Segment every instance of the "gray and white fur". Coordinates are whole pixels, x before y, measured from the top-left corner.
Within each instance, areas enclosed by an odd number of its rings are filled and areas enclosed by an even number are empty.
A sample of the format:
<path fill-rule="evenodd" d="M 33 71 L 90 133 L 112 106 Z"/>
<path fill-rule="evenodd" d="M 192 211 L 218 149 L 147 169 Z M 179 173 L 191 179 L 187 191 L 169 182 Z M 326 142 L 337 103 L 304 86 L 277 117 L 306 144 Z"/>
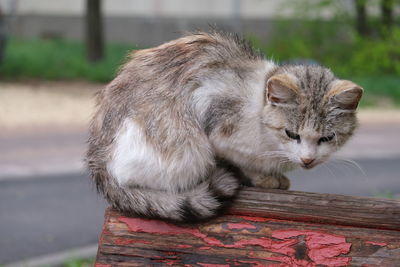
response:
<path fill-rule="evenodd" d="M 277 66 L 274 62 L 265 59 L 237 36 L 218 33 L 196 33 L 161 45 L 154 48 L 136 51 L 122 68 L 116 78 L 98 94 L 98 108 L 91 123 L 87 161 L 91 177 L 112 206 L 125 213 L 177 221 L 195 221 L 213 217 L 235 197 L 241 183 L 247 182 L 257 187 L 288 189 L 290 183 L 283 173 L 298 166 L 310 168 L 324 161 L 349 139 L 357 125 L 355 111 L 362 94 L 362 88 L 352 82 L 337 79 L 330 70 L 320 66 L 292 65 Z"/>

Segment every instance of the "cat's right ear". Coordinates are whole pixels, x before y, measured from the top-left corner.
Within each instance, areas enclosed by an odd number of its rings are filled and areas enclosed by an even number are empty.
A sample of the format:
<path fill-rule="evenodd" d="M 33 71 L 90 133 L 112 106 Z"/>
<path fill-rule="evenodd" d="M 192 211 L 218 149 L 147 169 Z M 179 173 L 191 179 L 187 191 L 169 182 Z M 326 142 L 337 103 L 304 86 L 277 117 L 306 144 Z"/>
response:
<path fill-rule="evenodd" d="M 266 104 L 269 103 L 273 105 L 280 106 L 292 106 L 298 104 L 298 99 L 300 90 L 296 84 L 296 78 L 291 75 L 287 74 L 279 74 L 273 76 L 269 78 L 266 84 Z"/>
<path fill-rule="evenodd" d="M 358 85 L 350 81 L 344 80 L 337 80 L 333 82 L 330 90 L 328 91 L 327 95 L 331 104 L 337 108 L 344 111 L 352 111 L 356 110 L 363 93 L 363 89 Z"/>

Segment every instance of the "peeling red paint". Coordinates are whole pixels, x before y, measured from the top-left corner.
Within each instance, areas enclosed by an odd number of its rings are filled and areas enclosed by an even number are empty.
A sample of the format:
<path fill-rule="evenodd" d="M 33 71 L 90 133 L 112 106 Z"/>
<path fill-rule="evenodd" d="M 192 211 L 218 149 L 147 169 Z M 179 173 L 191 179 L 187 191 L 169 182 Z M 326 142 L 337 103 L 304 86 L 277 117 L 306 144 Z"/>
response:
<path fill-rule="evenodd" d="M 126 223 L 131 230 L 137 232 L 142 232 L 162 234 L 189 234 L 202 239 L 206 243 L 209 245 L 214 246 L 229 248 L 242 248 L 249 245 L 255 245 L 263 247 L 273 252 L 277 252 L 287 254 L 289 253 L 294 254 L 294 248 L 290 247 L 297 243 L 297 239 L 291 239 L 283 241 L 275 241 L 265 237 L 240 240 L 231 244 L 224 244 L 218 239 L 209 237 L 205 234 L 196 229 L 190 228 L 186 228 L 173 225 L 165 222 L 154 220 L 143 219 L 139 218 L 130 218 L 120 217 L 119 220 Z"/>
<path fill-rule="evenodd" d="M 137 218 L 133 218 L 119 217 L 118 220 L 126 223 L 131 231 L 138 232 L 143 232 L 161 234 L 189 234 L 199 238 L 203 239 L 203 241 L 210 245 L 223 246 L 223 243 L 215 238 L 209 237 L 198 230 L 197 229 L 180 227 L 161 221 L 145 219 Z"/>
<path fill-rule="evenodd" d="M 125 245 L 137 243 L 148 244 L 152 244 L 152 242 L 144 240 L 132 239 L 133 238 L 128 239 L 122 238 L 118 238 L 114 240 L 117 245 Z"/>
<path fill-rule="evenodd" d="M 284 254 L 294 253 L 296 251 L 291 246 L 295 245 L 298 241 L 296 239 L 292 239 L 284 241 L 274 241 L 270 239 L 265 237 L 260 237 L 262 238 L 256 238 L 240 240 L 231 244 L 224 245 L 223 247 L 228 248 L 243 248 L 246 246 L 251 245 L 255 245 L 260 246 L 270 251 L 274 252 L 278 252 Z"/>
<path fill-rule="evenodd" d="M 269 264 L 268 267 L 294 267 L 316 267 L 317 265 L 313 262 L 307 261 L 309 260 L 296 259 L 294 255 L 293 253 L 293 255 L 285 256 L 273 256 L 268 258 L 268 260 L 270 260 L 279 262 L 281 263 L 275 264 Z"/>
<path fill-rule="evenodd" d="M 191 248 L 194 246 L 188 245 L 181 244 L 177 245 L 171 247 L 173 248 Z"/>
<path fill-rule="evenodd" d="M 265 222 L 270 221 L 270 219 L 261 217 L 244 216 L 234 216 L 236 217 L 244 219 L 248 221 L 259 222 Z"/>
<path fill-rule="evenodd" d="M 319 264 L 327 266 L 342 266 L 346 265 L 350 263 L 351 259 L 350 257 L 340 257 L 340 255 L 349 253 L 351 245 L 351 243 L 347 243 L 345 237 L 341 236 L 334 235 L 321 232 L 311 231 L 285 230 L 279 230 L 272 233 L 272 237 L 280 239 L 285 239 L 300 236 L 305 236 L 305 240 L 308 251 L 308 256 L 315 264 Z"/>
<path fill-rule="evenodd" d="M 198 262 L 197 264 L 204 267 L 229 267 L 229 265 L 227 264 L 214 264 L 200 263 Z"/>
<path fill-rule="evenodd" d="M 174 258 L 174 259 L 178 257 L 176 255 L 180 253 L 176 251 L 164 251 L 165 254 L 172 257 L 169 258 Z"/>
<path fill-rule="evenodd" d="M 317 265 L 332 266 L 343 266 L 351 263 L 351 258 L 341 256 L 350 252 L 351 243 L 347 243 L 345 237 L 316 231 L 280 230 L 272 232 L 272 238 L 262 237 L 239 240 L 229 244 L 225 244 L 216 238 L 210 237 L 195 228 L 183 227 L 160 221 L 137 218 L 132 218 L 120 217 L 119 220 L 126 223 L 130 230 L 136 232 L 142 232 L 160 234 L 187 234 L 202 239 L 208 246 L 203 246 L 198 249 L 202 250 L 209 249 L 214 246 L 228 248 L 244 248 L 248 246 L 260 246 L 271 252 L 277 253 L 283 256 L 274 256 L 261 259 L 279 262 L 282 264 L 269 265 L 274 266 L 313 267 Z M 296 246 L 299 242 L 298 236 L 304 236 L 304 245 L 306 246 L 308 259 L 296 259 Z M 227 224 L 229 229 L 242 229 L 246 227 L 253 230 L 255 226 L 249 223 L 233 223 Z M 262 220 L 264 218 L 252 217 L 244 217 L 245 220 L 254 221 Z M 188 248 L 193 246 L 187 245 L 177 245 L 178 248 Z M 213 267 L 219 265 L 209 265 Z"/>
<path fill-rule="evenodd" d="M 269 264 L 268 267 L 316 267 L 318 266 L 314 263 L 306 260 L 301 260 L 297 259 L 294 257 L 271 257 L 270 260 L 273 260 L 281 262 L 282 263 L 274 264 Z M 325 266 L 327 265 L 322 265 Z"/>
<path fill-rule="evenodd" d="M 366 241 L 365 243 L 368 244 L 379 246 L 383 247 L 388 245 L 386 244 L 388 243 L 381 242 Z"/>
<path fill-rule="evenodd" d="M 243 264 L 249 264 L 253 267 L 268 267 L 266 266 L 270 267 L 270 265 L 261 264 L 259 261 L 245 260 L 237 260 L 236 262 L 235 260 L 235 265 L 238 266 L 242 265 Z M 287 267 L 286 265 L 285 267 Z"/>
<path fill-rule="evenodd" d="M 177 260 L 167 259 L 166 259 L 162 260 L 163 265 L 164 264 L 171 265 L 175 265 L 179 264 L 179 261 Z"/>
<path fill-rule="evenodd" d="M 104 229 L 102 233 L 105 235 L 111 235 L 112 234 L 110 230 L 106 229 Z"/>
<path fill-rule="evenodd" d="M 228 229 L 232 230 L 235 229 L 257 229 L 257 227 L 256 226 L 249 223 L 243 222 L 245 223 L 227 223 Z"/>

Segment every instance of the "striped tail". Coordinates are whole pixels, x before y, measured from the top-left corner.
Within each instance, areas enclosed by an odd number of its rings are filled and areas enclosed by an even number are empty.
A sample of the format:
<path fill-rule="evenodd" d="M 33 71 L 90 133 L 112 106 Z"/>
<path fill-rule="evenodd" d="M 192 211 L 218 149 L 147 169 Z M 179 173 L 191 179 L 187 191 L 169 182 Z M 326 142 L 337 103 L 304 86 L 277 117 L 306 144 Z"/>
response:
<path fill-rule="evenodd" d="M 95 181 L 99 190 L 113 207 L 122 212 L 129 215 L 135 215 L 181 222 L 194 222 L 210 218 L 218 215 L 220 211 L 228 205 L 236 194 L 239 188 L 239 181 L 234 175 L 221 168 L 217 168 L 207 179 L 190 190 L 178 193 L 128 186 L 121 186 L 117 184 L 113 178 L 109 177 L 106 171 L 92 171 L 91 175 Z"/>

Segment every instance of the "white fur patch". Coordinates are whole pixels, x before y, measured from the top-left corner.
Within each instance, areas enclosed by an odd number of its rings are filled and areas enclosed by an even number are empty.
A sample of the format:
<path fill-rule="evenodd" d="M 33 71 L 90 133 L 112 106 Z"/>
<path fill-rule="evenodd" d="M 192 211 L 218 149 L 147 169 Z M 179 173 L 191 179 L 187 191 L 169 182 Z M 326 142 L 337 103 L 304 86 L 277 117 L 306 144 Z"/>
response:
<path fill-rule="evenodd" d="M 131 120 L 126 120 L 116 138 L 116 146 L 114 151 L 112 160 L 108 163 L 107 167 L 109 172 L 117 181 L 121 185 L 133 182 L 136 184 L 148 186 L 153 183 L 155 178 L 160 175 L 159 171 L 163 165 L 160 158 L 157 154 L 146 142 L 139 128 Z"/>
<path fill-rule="evenodd" d="M 171 161 L 167 162 L 158 151 L 155 150 L 146 140 L 141 128 L 134 122 L 127 118 L 122 127 L 116 136 L 115 147 L 112 158 L 107 165 L 107 169 L 120 185 L 137 185 L 158 190 L 162 189 L 172 192 L 191 187 L 192 185 L 197 184 L 199 180 L 203 179 L 208 168 L 213 163 L 211 150 L 208 144 L 198 144 L 202 149 L 195 149 L 189 145 L 181 148 L 178 155 L 173 156 Z"/>

